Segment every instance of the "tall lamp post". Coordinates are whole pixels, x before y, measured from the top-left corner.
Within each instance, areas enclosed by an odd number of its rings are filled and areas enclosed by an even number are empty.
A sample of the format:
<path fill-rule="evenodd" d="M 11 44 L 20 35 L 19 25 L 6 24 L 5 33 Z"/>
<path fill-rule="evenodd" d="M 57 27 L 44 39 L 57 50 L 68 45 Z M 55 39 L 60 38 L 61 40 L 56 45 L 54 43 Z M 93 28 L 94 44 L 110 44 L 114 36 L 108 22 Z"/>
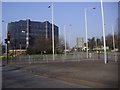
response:
<path fill-rule="evenodd" d="M 98 47 L 97 42 L 97 37 L 95 37 L 96 47 L 97 48 Z"/>
<path fill-rule="evenodd" d="M 69 31 L 68 35 L 69 33 L 68 37 L 69 45 L 69 50 L 70 48 L 70 37 L 71 35 Z M 71 25 L 72 24 L 68 25 L 71 26 Z M 69 29 L 70 31 L 70 28 Z"/>
<path fill-rule="evenodd" d="M 64 38 L 65 42 L 64 40 L 65 48 L 64 52 L 65 50 L 65 57 L 66 55 L 67 46 L 67 42 L 66 31 L 66 24 L 64 27 Z M 70 43 L 70 35 L 69 37 L 69 45 Z M 71 26 L 71 25 L 72 24 L 68 25 Z"/>
<path fill-rule="evenodd" d="M 116 54 L 115 43 L 115 38 L 113 24 L 112 26 L 110 25 L 108 26 L 111 26 L 112 31 L 112 42 L 113 40 L 112 44 L 113 42 L 113 47 L 115 58 L 115 63 L 117 60 Z M 105 23 L 105 25 L 106 25 L 106 24 Z"/>
<path fill-rule="evenodd" d="M 6 38 L 7 40 L 7 35 L 8 31 L 7 27 L 7 22 L 5 22 L 3 19 L 2 22 L 6 23 L 5 25 L 6 29 Z M 6 45 L 6 54 L 7 52 L 7 43 Z"/>
<path fill-rule="evenodd" d="M 113 26 L 112 27 L 112 32 L 113 36 L 112 34 L 113 38 L 113 46 L 115 58 L 115 62 L 117 62 L 116 52 L 115 45 L 115 38 Z"/>
<path fill-rule="evenodd" d="M 64 26 L 64 36 L 65 42 L 64 40 L 65 47 L 65 51 L 64 49 L 65 53 L 65 57 L 66 55 L 66 26 Z"/>
<path fill-rule="evenodd" d="M 7 61 L 7 65 L 8 63 L 8 51 L 9 53 L 8 48 L 8 26 L 7 22 L 6 22 L 3 20 L 1 21 L 6 23 L 6 51 Z"/>
<path fill-rule="evenodd" d="M 87 26 L 88 28 L 87 23 L 87 10 L 92 8 L 85 8 L 85 24 L 86 36 L 86 58 L 88 58 L 88 29 Z M 95 9 L 97 8 L 93 8 L 91 9 Z"/>
<path fill-rule="evenodd" d="M 101 9 L 102 21 L 102 27 L 103 35 L 104 47 L 104 63 L 107 64 L 107 60 L 106 49 L 106 42 L 105 39 L 106 41 L 105 36 L 105 28 L 104 24 L 105 26 L 104 19 L 104 15 L 103 4 L 102 0 L 101 1 Z"/>
<path fill-rule="evenodd" d="M 55 54 L 54 47 L 54 7 L 52 2 L 52 5 L 47 8 L 50 8 L 51 6 L 52 10 L 52 48 L 53 60 L 55 60 L 54 52 Z"/>
<path fill-rule="evenodd" d="M 30 27 L 29 23 L 29 19 L 27 19 L 26 22 L 26 24 L 27 22 L 26 27 L 27 25 L 26 30 L 22 30 L 21 32 L 26 34 L 26 48 L 25 46 L 26 50 L 27 50 L 29 46 L 29 25 Z"/>
<path fill-rule="evenodd" d="M 27 24 L 26 37 L 26 51 L 28 49 L 29 45 L 29 19 L 27 20 Z"/>
<path fill-rule="evenodd" d="M 71 44 L 70 39 L 71 34 L 69 33 L 68 39 L 69 43 L 69 49 L 71 49 L 70 44 Z"/>

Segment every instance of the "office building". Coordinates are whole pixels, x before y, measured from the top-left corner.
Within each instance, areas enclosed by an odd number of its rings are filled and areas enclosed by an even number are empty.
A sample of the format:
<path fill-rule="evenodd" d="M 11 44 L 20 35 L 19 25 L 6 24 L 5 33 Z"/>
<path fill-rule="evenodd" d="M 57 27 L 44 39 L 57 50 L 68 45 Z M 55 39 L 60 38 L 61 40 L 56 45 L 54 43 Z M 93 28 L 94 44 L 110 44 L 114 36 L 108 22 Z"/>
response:
<path fill-rule="evenodd" d="M 52 24 L 50 22 L 46 21 L 44 22 L 32 21 L 29 19 L 25 20 L 22 20 L 9 23 L 8 24 L 8 32 L 11 33 L 10 40 L 10 49 L 26 49 L 27 45 L 29 46 L 30 45 L 34 44 L 34 40 L 38 37 L 45 37 L 46 39 L 51 38 L 52 38 Z M 54 34 L 55 38 L 57 38 L 58 40 L 59 35 L 58 26 L 54 25 Z"/>

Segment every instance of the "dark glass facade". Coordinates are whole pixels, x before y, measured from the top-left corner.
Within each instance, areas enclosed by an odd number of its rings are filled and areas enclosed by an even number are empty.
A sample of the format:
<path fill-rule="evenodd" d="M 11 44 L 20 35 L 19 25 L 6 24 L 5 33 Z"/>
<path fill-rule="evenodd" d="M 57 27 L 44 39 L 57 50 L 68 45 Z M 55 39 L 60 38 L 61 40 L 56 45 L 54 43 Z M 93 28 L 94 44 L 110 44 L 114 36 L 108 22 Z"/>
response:
<path fill-rule="evenodd" d="M 10 45 L 10 49 L 25 49 L 26 47 L 26 41 L 27 33 L 26 33 L 28 29 L 29 35 L 29 45 L 33 44 L 35 39 L 35 38 L 40 37 L 45 37 L 46 39 L 48 38 L 52 38 L 52 24 L 47 21 L 43 22 L 31 21 L 29 19 L 27 20 L 22 20 L 14 22 L 8 23 L 8 32 L 11 33 L 10 41 L 11 41 Z M 59 34 L 58 26 L 54 25 L 54 34 L 55 38 L 57 38 L 58 40 Z"/>

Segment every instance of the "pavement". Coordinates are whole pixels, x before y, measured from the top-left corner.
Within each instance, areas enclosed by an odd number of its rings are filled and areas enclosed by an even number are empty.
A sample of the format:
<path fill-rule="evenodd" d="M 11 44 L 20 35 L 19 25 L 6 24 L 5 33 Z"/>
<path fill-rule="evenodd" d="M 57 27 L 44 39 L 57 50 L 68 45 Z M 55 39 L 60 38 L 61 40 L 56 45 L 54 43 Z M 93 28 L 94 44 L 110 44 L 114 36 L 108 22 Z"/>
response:
<path fill-rule="evenodd" d="M 55 79 L 66 82 L 71 83 L 77 85 L 79 85 L 83 87 L 102 88 L 117 88 L 118 86 L 118 62 L 114 62 L 112 61 L 106 64 L 104 64 L 104 62 L 100 60 L 84 60 L 86 61 L 81 60 L 81 61 L 64 62 L 60 62 L 42 63 L 37 63 L 24 65 L 12 63 L 8 65 L 9 67 L 14 68 L 20 69 L 23 72 L 29 72 L 35 75 L 46 77 L 51 79 Z M 10 81 L 6 81 L 3 79 L 3 82 L 8 82 Z M 7 73 L 5 72 L 3 72 L 3 74 Z M 5 75 L 3 75 L 3 77 L 4 79 Z M 6 74 L 7 77 L 9 75 L 7 74 Z M 55 86 L 50 86 L 53 87 Z M 57 86 L 60 87 L 62 86 Z M 63 86 L 64 88 L 64 85 Z"/>
<path fill-rule="evenodd" d="M 2 60 L 0 58 L 0 90 L 2 89 Z"/>

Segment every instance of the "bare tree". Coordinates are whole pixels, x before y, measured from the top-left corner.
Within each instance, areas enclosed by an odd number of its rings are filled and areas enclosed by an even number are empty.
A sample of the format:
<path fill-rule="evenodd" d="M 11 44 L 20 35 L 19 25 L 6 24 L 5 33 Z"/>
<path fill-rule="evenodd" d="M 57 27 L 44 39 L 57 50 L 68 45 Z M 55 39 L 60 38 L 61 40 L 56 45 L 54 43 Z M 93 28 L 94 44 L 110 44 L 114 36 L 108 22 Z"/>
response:
<path fill-rule="evenodd" d="M 40 37 L 36 38 L 31 46 L 30 45 L 27 51 L 29 51 L 26 53 L 33 54 L 40 54 L 42 52 L 51 53 L 52 51 L 52 47 L 51 38 L 46 39 L 45 37 Z"/>

